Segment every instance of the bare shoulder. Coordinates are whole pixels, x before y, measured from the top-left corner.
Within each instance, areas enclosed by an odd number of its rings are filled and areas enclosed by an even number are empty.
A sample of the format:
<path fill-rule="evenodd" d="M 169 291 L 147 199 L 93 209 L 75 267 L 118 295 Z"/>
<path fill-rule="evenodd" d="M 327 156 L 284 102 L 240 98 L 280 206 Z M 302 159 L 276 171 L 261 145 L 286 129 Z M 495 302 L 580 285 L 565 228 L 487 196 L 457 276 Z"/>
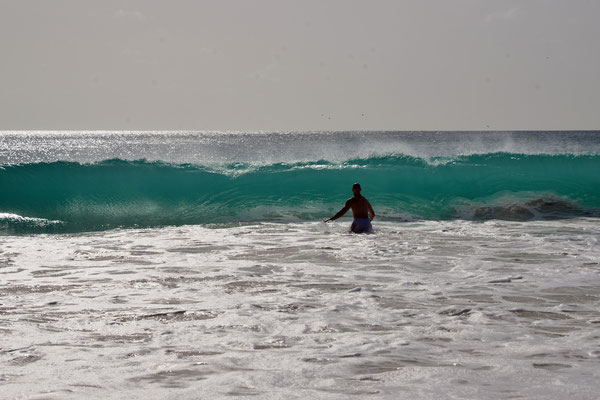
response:
<path fill-rule="evenodd" d="M 361 199 L 361 202 L 364 204 L 370 204 L 367 198 L 363 196 Z"/>

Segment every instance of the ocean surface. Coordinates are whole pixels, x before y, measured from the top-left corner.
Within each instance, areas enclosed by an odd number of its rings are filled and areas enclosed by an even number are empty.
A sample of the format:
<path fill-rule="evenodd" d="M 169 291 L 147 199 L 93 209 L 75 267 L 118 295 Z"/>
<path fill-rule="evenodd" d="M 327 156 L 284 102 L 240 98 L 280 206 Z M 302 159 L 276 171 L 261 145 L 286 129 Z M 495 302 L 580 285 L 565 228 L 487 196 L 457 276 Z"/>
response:
<path fill-rule="evenodd" d="M 0 132 L 0 398 L 75 398 L 345 398 L 596 399 L 600 385 L 600 132 L 64 132 Z M 320 222 L 341 209 L 357 181 L 376 211 L 373 235 L 348 234 L 351 215 L 329 224 Z"/>

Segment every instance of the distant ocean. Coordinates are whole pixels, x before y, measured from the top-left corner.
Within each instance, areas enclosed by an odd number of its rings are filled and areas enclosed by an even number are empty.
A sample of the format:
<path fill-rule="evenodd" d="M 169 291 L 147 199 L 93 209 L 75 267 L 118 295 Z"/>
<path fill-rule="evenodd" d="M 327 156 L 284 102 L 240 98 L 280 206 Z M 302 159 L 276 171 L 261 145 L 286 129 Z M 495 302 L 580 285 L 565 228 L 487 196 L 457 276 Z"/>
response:
<path fill-rule="evenodd" d="M 597 398 L 600 351 L 597 332 L 600 322 L 600 131 L 470 132 L 14 132 L 0 132 L 0 364 L 0 390 L 9 397 L 79 398 L 84 397 L 208 398 L 233 395 L 273 398 L 404 398 Z M 331 224 L 320 222 L 341 209 L 357 181 L 375 209 L 374 235 L 349 234 L 350 215 Z"/>

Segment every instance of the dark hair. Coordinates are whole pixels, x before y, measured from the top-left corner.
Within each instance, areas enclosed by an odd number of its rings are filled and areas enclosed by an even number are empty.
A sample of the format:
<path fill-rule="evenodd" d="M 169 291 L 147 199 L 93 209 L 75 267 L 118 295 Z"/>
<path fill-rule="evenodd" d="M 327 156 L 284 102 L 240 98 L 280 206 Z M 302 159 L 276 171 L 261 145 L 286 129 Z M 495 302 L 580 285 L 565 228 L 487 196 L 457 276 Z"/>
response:
<path fill-rule="evenodd" d="M 359 188 L 357 189 L 361 189 L 361 187 L 359 183 L 354 183 L 352 187 L 352 189 Z"/>

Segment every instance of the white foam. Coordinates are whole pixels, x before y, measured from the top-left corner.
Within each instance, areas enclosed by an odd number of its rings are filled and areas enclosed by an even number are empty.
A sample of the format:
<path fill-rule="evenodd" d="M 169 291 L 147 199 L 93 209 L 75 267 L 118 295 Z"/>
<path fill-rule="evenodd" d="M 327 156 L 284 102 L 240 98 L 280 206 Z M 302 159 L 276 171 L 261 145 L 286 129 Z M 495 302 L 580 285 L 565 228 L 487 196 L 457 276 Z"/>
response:
<path fill-rule="evenodd" d="M 415 398 L 458 398 L 522 396 L 529 398 L 589 398 L 598 381 L 597 329 L 600 303 L 598 225 L 595 218 L 557 221 L 517 222 L 495 221 L 480 223 L 464 221 L 392 223 L 375 222 L 376 235 L 347 234 L 348 221 L 331 223 L 260 224 L 214 229 L 198 226 L 112 231 L 74 235 L 0 236 L 0 263 L 4 281 L 0 285 L 0 358 L 4 397 L 18 397 L 50 395 L 101 398 L 120 396 L 153 398 L 239 395 L 243 396 L 328 398 L 359 397 L 396 398 L 400 392 Z"/>
<path fill-rule="evenodd" d="M 58 220 L 50 220 L 42 218 L 28 217 L 12 213 L 0 213 L 0 221 L 3 220 L 16 222 L 35 223 L 43 225 L 52 224 L 57 224 L 62 222 Z"/>

